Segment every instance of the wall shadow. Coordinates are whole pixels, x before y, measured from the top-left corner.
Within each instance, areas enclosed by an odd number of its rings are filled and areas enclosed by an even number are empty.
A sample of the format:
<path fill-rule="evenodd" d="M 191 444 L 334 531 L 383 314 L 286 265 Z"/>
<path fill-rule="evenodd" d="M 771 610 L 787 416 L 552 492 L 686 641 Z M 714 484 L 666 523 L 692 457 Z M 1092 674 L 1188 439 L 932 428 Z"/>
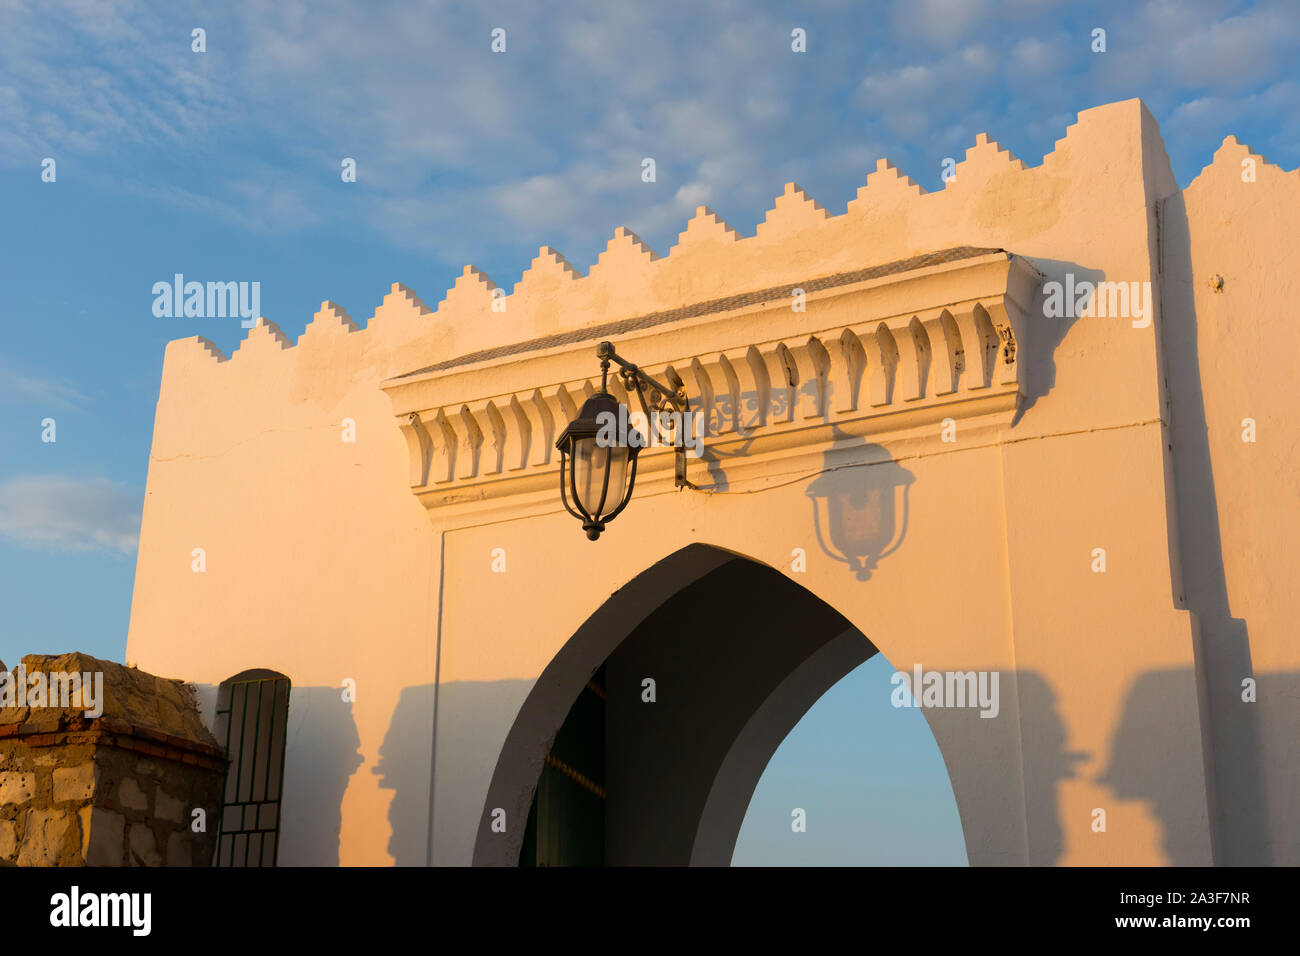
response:
<path fill-rule="evenodd" d="M 822 473 L 807 486 L 806 493 L 812 505 L 815 538 L 821 551 L 836 562 L 845 564 L 858 581 L 868 581 L 879 561 L 898 550 L 906 537 L 909 513 L 910 487 L 915 479 L 912 472 L 893 461 L 887 448 L 860 438 L 852 438 L 835 429 L 835 446 L 824 454 Z"/>
<path fill-rule="evenodd" d="M 832 427 L 832 447 L 823 453 L 821 470 L 805 489 L 812 507 L 812 524 L 819 551 L 836 562 L 844 564 L 859 581 L 868 581 L 880 561 L 900 548 L 907 533 L 910 487 L 916 481 L 913 473 L 893 460 L 892 454 L 884 446 L 844 433 L 839 427 Z M 753 439 L 723 453 L 707 448 L 704 457 L 714 489 L 724 492 L 729 485 L 725 468 L 728 458 L 743 459 Z"/>
<path fill-rule="evenodd" d="M 379 788 L 394 791 L 388 814 L 391 832 L 388 850 L 396 866 L 424 866 L 429 864 L 429 803 L 431 783 L 431 735 L 434 725 L 435 685 L 408 686 L 402 690 L 389 727 L 380 748 L 378 762 L 371 772 L 380 777 Z"/>
<path fill-rule="evenodd" d="M 755 438 L 750 437 L 744 439 L 737 444 L 725 450 L 718 449 L 710 443 L 706 443 L 700 459 L 705 466 L 710 482 L 710 489 L 719 492 L 726 492 L 730 486 L 725 467 L 730 460 L 744 460 Z"/>
<path fill-rule="evenodd" d="M 1047 315 L 1047 284 L 1053 282 L 1062 283 L 1062 295 L 1069 290 L 1067 276 L 1073 276 L 1073 282 L 1095 284 L 1106 279 L 1102 270 L 1085 268 L 1070 261 L 1024 257 L 1044 276 L 1035 300 L 1030 306 L 1029 318 L 1033 325 L 1024 343 L 1020 343 L 1023 397 L 1012 422 L 1013 427 L 1035 403 L 1055 386 L 1056 376 L 1055 352 L 1079 318 L 1080 307 L 1090 304 L 1095 295 L 1082 294 L 1062 303 L 1066 306 L 1061 317 Z"/>
<path fill-rule="evenodd" d="M 604 665 L 608 693 L 606 743 L 606 863 L 616 865 L 726 864 L 755 785 L 784 735 L 835 680 L 872 654 L 875 648 L 838 613 L 776 571 L 746 559 L 733 559 L 669 595 L 650 615 L 601 654 L 584 657 L 584 675 Z M 944 757 L 972 864 L 1058 863 L 1066 847 L 1059 789 L 1088 755 L 1072 751 L 1056 694 L 1042 675 L 1002 673 L 997 713 L 986 719 L 972 704 L 925 708 L 925 717 Z M 499 727 L 502 712 L 518 713 L 496 761 L 492 785 L 478 806 L 444 807 L 454 819 L 483 820 L 486 808 L 503 806 L 509 819 L 525 814 L 552 738 L 582 685 L 557 692 L 545 673 L 522 705 L 500 706 L 490 719 Z M 793 706 L 785 707 L 756 747 L 744 736 L 755 719 L 763 720 L 766 701 L 811 659 L 846 633 L 855 635 L 860 647 L 845 645 L 838 676 L 819 669 Z M 477 736 L 467 724 L 454 731 L 444 721 L 449 710 L 468 715 L 470 695 L 481 700 L 474 710 L 492 710 L 487 687 L 481 685 L 458 688 L 465 702 L 453 709 L 439 705 L 439 769 L 466 766 L 484 756 L 472 753 L 475 740 L 497 739 L 488 732 Z M 497 838 L 482 832 L 474 862 L 510 865 L 514 861 L 489 850 Z M 538 695 L 555 696 L 544 721 L 532 716 Z M 642 696 L 646 677 L 655 677 L 658 698 L 649 706 Z M 465 751 L 454 760 L 441 751 L 449 745 Z"/>
<path fill-rule="evenodd" d="M 735 747 L 768 695 L 845 622 L 828 606 L 825 626 L 811 627 L 806 607 L 784 608 L 778 573 L 742 560 L 725 564 L 672 597 L 616 645 L 606 663 L 612 728 L 607 739 L 609 863 L 677 865 L 723 860 L 733 844 L 730 816 L 738 827 L 753 786 L 796 718 L 786 714 L 761 747 Z M 1079 763 L 1104 756 L 1106 768 L 1093 779 L 1121 801 L 1142 801 L 1159 827 L 1163 857 L 1173 865 L 1198 865 L 1208 861 L 1207 805 L 1200 800 L 1201 786 L 1210 787 L 1199 759 L 1201 742 L 1187 740 L 1199 705 L 1193 668 L 1141 673 L 1123 699 L 1117 726 L 1104 754 L 1083 753 L 1071 746 L 1069 725 L 1051 681 L 1036 671 L 1002 671 L 996 715 L 983 718 L 974 698 L 921 706 L 945 761 L 973 865 L 1020 863 L 1049 866 L 1062 862 L 1068 844 L 1124 837 L 1091 832 L 1092 818 L 1064 820 L 1061 793 L 1064 783 L 1077 777 Z M 555 696 L 542 680 L 447 684 L 439 709 L 438 802 L 454 821 L 483 821 L 486 807 L 502 806 L 513 821 L 523 820 L 556 728 L 573 699 L 557 690 L 554 722 L 526 720 L 536 694 Z M 1300 704 L 1300 673 L 1261 676 L 1259 697 L 1281 702 L 1268 716 L 1269 769 L 1294 783 L 1300 761 L 1300 735 L 1284 733 Z M 386 782 L 399 791 L 390 819 L 413 832 L 421 788 L 416 774 L 390 774 L 388 752 L 384 754 Z M 742 758 L 746 766 L 724 785 L 727 807 L 711 812 L 725 762 Z M 726 593 L 751 595 L 744 621 L 730 620 Z M 405 710 L 428 714 L 428 688 L 412 688 Z M 649 708 L 641 698 L 645 676 L 657 676 L 659 701 Z M 509 795 L 497 788 L 509 762 L 522 759 Z M 872 653 L 871 644 L 845 651 L 845 671 Z M 819 690 L 799 703 L 801 713 L 834 681 L 818 674 Z M 478 847 L 476 863 L 511 863 Z M 753 574 L 774 576 L 768 586 L 755 588 Z M 485 741 L 507 740 L 499 753 Z M 476 789 L 467 778 L 483 780 L 487 791 Z M 466 854 L 475 852 L 472 833 L 466 839 Z M 1073 714 L 1074 723 L 1091 719 L 1086 712 Z M 416 727 L 417 717 L 394 724 Z M 692 627 L 680 627 L 683 613 Z"/>
<path fill-rule="evenodd" d="M 1195 837 L 1197 821 L 1187 800 L 1185 781 L 1162 771 L 1162 757 L 1186 732 L 1177 709 L 1166 703 L 1177 697 L 1185 700 L 1196 675 L 1186 668 L 1144 673 L 1134 683 L 1126 698 L 1123 716 L 1111 743 L 1109 765 L 1099 779 L 1121 799 L 1139 799 L 1148 803 L 1163 827 L 1163 845 L 1171 864 L 1194 865 L 1203 862 Z M 1279 785 L 1294 794 L 1300 769 L 1300 734 L 1296 733 L 1300 711 L 1300 673 L 1284 672 L 1258 675 L 1257 703 L 1243 701 L 1239 686 L 1235 707 L 1244 712 L 1232 720 L 1262 727 L 1280 751 L 1268 754 L 1268 761 L 1254 763 L 1256 771 L 1265 766 L 1279 777 Z M 1215 852 L 1231 865 L 1250 858 L 1272 857 L 1274 839 L 1289 837 L 1295 828 L 1293 808 L 1290 820 L 1240 819 L 1235 815 L 1248 812 L 1239 795 L 1229 791 L 1229 800 L 1220 800 L 1224 829 Z M 1220 765 L 1231 764 L 1235 755 L 1221 755 Z M 1275 703 L 1271 711 L 1260 708 L 1265 700 Z M 1261 785 L 1261 777 L 1246 782 L 1252 787 Z M 1263 755 L 1256 751 L 1249 756 L 1257 762 Z M 1252 841 L 1244 845 L 1230 842 L 1235 839 Z"/>
<path fill-rule="evenodd" d="M 1164 200 L 1161 207 L 1162 263 L 1160 326 L 1163 369 L 1168 390 L 1170 450 L 1173 458 L 1172 495 L 1178 535 L 1169 542 L 1171 566 L 1181 569 L 1182 594 L 1175 599 L 1195 614 L 1199 633 L 1196 646 L 1197 675 L 1206 703 L 1206 759 L 1213 784 L 1212 805 L 1217 833 L 1216 862 L 1231 865 L 1268 865 L 1273 861 L 1265 825 L 1269 811 L 1260 750 L 1259 710 L 1239 702 L 1241 680 L 1254 675 L 1247 622 L 1232 617 L 1222 559 L 1222 538 L 1206 414 L 1191 260 L 1191 239 L 1185 200 L 1181 191 Z"/>
<path fill-rule="evenodd" d="M 342 689 L 338 687 L 310 687 L 292 686 L 290 696 L 280 833 L 279 865 L 298 866 L 338 866 L 342 816 L 342 801 L 350 778 L 364 762 L 351 704 L 342 700 Z"/>
<path fill-rule="evenodd" d="M 923 666 L 921 692 L 914 692 L 916 665 L 893 660 L 897 674 L 908 675 L 906 700 L 920 699 L 924 715 L 940 747 L 960 812 L 970 865 L 1019 863 L 1037 866 L 1056 865 L 1064 855 L 1065 843 L 1060 794 L 1061 782 L 1076 777 L 1076 766 L 1092 755 L 1070 749 L 1067 726 L 1059 710 L 1057 695 L 1043 675 L 1034 671 L 992 671 L 950 666 Z M 939 707 L 930 705 L 931 675 L 938 675 L 945 686 Z M 990 839 L 1001 846 L 996 856 L 987 845 Z M 997 673 L 995 695 L 991 676 Z"/>
<path fill-rule="evenodd" d="M 1029 865 L 1055 865 L 1064 854 L 1064 832 L 1062 827 L 1059 795 L 1061 782 L 1075 778 L 1077 765 L 1091 758 L 1091 753 L 1069 750 L 1066 726 L 1058 709 L 1057 697 L 1050 685 L 1040 674 L 1033 672 L 1017 672 L 1016 687 L 1022 738 L 1022 752 L 1026 763 L 1032 771 L 1024 778 L 1027 828 L 1030 834 Z"/>

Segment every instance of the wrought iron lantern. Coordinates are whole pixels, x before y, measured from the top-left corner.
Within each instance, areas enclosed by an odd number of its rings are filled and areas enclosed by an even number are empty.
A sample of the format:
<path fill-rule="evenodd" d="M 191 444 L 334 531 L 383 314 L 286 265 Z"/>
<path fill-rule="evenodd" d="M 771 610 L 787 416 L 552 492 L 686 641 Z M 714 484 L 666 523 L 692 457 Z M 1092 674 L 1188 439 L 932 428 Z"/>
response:
<path fill-rule="evenodd" d="M 655 381 L 617 355 L 611 343 L 601 342 L 597 349 L 602 375 L 601 389 L 585 401 L 574 420 L 569 423 L 555 443 L 561 455 L 560 482 L 562 502 L 569 513 L 580 520 L 589 540 L 596 541 L 607 524 L 624 511 L 632 496 L 636 476 L 638 452 L 649 443 L 629 422 L 626 409 L 607 389 L 610 363 L 616 363 L 628 394 L 636 393 L 651 429 L 661 430 L 659 411 L 671 410 L 681 413 L 680 421 L 686 423 L 690 405 L 680 381 L 671 389 Z M 680 434 L 662 442 L 677 445 L 676 486 L 689 486 L 685 472 L 685 453 Z M 610 422 L 626 423 L 625 427 L 610 429 Z"/>
<path fill-rule="evenodd" d="M 909 471 L 892 461 L 863 468 L 849 468 L 837 471 L 827 471 L 809 485 L 806 492 L 813 504 L 815 530 L 819 545 L 826 554 L 848 566 L 859 580 L 868 580 L 880 559 L 890 554 L 900 546 L 907 529 L 908 509 L 908 489 L 914 478 Z"/>

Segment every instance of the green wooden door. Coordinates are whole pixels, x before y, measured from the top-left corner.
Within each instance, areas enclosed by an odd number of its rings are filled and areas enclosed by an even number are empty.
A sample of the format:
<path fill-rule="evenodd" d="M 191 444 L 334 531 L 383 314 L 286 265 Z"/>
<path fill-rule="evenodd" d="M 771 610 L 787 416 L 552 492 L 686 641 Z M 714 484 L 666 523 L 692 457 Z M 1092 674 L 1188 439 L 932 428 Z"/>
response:
<path fill-rule="evenodd" d="M 603 666 L 578 696 L 558 733 L 545 761 L 529 816 L 520 861 L 520 866 L 600 866 L 604 864 L 605 795 L 605 695 Z"/>

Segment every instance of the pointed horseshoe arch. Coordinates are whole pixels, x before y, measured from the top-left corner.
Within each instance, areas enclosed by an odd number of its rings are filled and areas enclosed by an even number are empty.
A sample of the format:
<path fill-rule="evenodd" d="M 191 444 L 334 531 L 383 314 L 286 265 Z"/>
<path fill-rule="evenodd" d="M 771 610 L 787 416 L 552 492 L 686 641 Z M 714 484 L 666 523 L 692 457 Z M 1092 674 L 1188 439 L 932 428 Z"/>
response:
<path fill-rule="evenodd" d="M 548 751 L 572 704 L 599 667 L 606 673 L 605 857 L 607 864 L 728 865 L 752 794 L 772 754 L 811 706 L 835 683 L 878 651 L 856 627 L 813 593 L 767 565 L 717 547 L 694 543 L 659 561 L 609 598 L 567 641 L 528 694 L 506 738 L 495 767 L 474 852 L 474 865 L 515 865 L 525 836 L 522 826 L 496 833 L 489 824 L 497 807 L 514 821 L 526 818 Z M 643 677 L 656 677 L 658 699 L 648 704 L 641 695 Z"/>

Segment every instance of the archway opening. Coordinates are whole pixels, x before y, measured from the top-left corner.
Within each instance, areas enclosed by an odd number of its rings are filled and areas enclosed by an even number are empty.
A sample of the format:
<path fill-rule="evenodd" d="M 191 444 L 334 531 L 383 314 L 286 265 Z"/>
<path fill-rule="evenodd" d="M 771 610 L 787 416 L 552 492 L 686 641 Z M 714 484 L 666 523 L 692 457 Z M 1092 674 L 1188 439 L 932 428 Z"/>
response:
<path fill-rule="evenodd" d="M 879 652 L 832 686 L 809 710 L 771 756 L 751 797 L 731 860 L 731 866 L 968 866 L 969 860 L 961 818 L 946 764 L 929 722 L 919 708 L 895 706 L 897 668 Z"/>
<path fill-rule="evenodd" d="M 534 767 L 527 824 L 515 860 L 524 865 L 729 865 L 756 785 L 783 740 L 830 687 L 878 653 L 873 644 L 835 609 L 779 572 L 751 560 L 708 549 L 719 557 L 712 569 L 674 591 L 639 621 L 621 620 L 622 637 L 593 639 L 581 674 L 572 670 L 574 646 L 564 648 L 571 692 L 566 706 L 546 715 L 535 701 L 556 699 L 551 667 L 540 679 L 510 734 L 512 740 L 544 740 L 539 753 L 524 755 L 508 740 L 497 768 L 490 805 L 506 796 L 499 785 L 521 775 L 502 764 L 525 759 Z M 519 723 L 552 719 L 549 737 Z M 617 593 L 601 614 L 618 608 Z"/>

